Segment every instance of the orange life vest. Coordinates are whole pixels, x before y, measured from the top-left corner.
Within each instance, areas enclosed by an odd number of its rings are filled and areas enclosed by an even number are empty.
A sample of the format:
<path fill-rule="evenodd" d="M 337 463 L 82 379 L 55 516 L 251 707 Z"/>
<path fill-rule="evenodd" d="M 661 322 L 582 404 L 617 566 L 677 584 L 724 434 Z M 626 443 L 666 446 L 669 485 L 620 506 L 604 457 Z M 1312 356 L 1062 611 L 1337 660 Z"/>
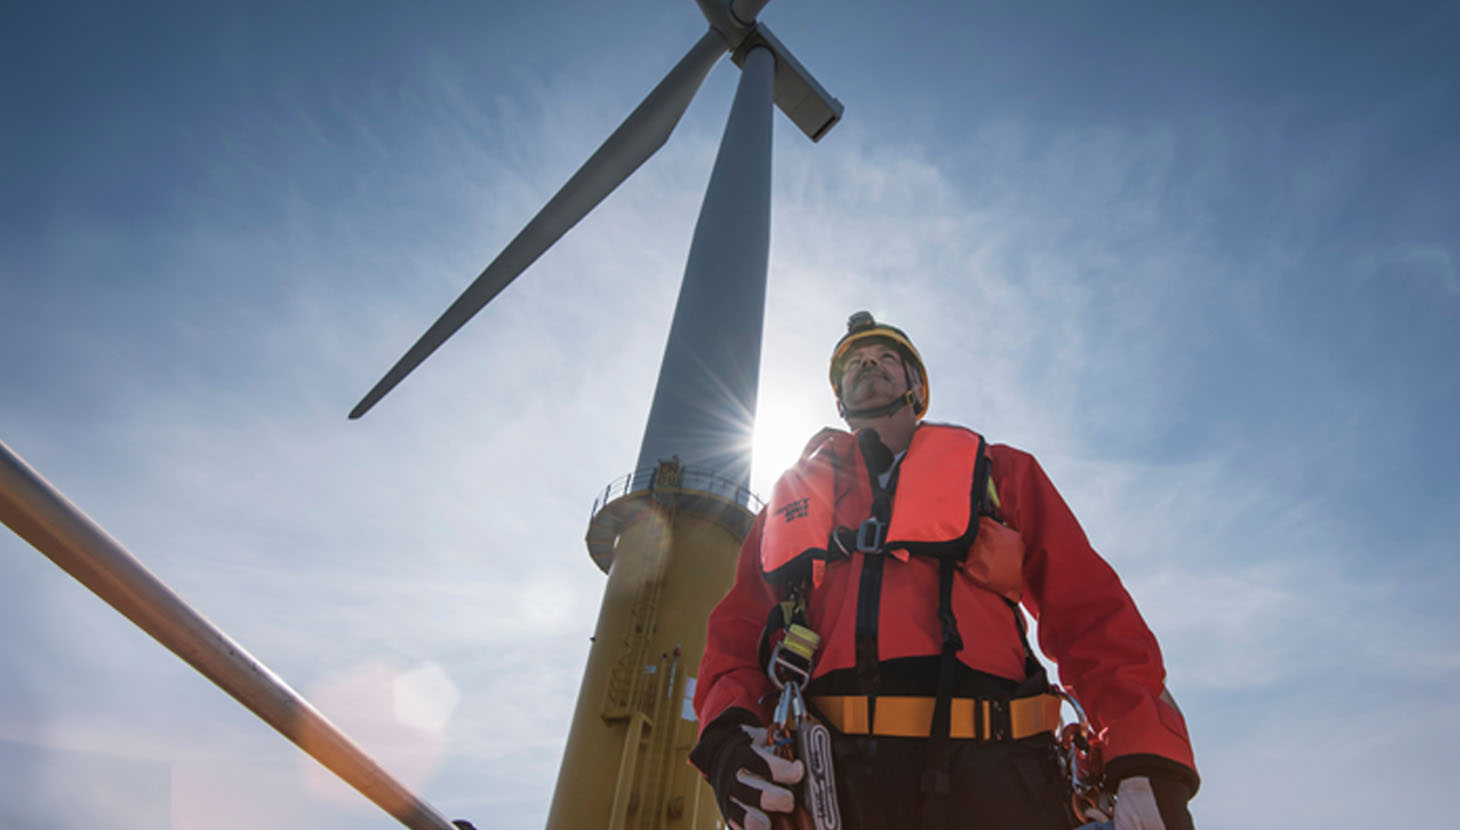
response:
<path fill-rule="evenodd" d="M 840 430 L 823 430 L 797 464 L 777 480 L 768 504 L 761 549 L 761 569 L 771 581 L 787 580 L 810 569 L 813 585 L 819 587 L 827 562 L 848 557 L 852 552 L 885 553 L 905 563 L 910 555 L 953 557 L 976 584 L 1015 602 L 1020 600 L 1024 549 L 1019 533 L 996 521 L 997 494 L 990 480 L 984 495 L 976 491 L 976 476 L 983 440 L 977 433 L 958 426 L 924 423 L 915 432 L 898 470 L 890 517 L 884 526 L 871 517 L 855 528 L 837 523 L 837 494 L 872 486 L 870 481 L 847 481 L 861 469 L 852 460 L 858 451 L 856 436 Z"/>

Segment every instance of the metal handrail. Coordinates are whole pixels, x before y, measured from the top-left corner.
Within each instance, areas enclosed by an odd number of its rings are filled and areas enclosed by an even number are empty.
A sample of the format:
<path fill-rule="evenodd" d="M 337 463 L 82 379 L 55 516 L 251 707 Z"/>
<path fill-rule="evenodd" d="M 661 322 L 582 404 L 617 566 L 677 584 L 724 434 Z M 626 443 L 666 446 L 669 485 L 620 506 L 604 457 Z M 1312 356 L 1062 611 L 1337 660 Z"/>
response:
<path fill-rule="evenodd" d="M 753 513 L 757 513 L 764 505 L 764 501 L 747 487 L 727 477 L 713 472 L 691 468 L 678 468 L 677 481 L 673 489 L 685 491 L 698 491 L 721 497 L 738 505 Z M 653 491 L 659 472 L 659 467 L 648 467 L 623 475 L 609 484 L 595 500 L 590 513 L 590 522 L 608 504 L 620 498 L 636 493 Z"/>
<path fill-rule="evenodd" d="M 455 830 L 466 823 L 454 824 L 390 774 L 268 668 L 183 599 L 0 440 L 0 521 L 179 657 L 402 824 L 413 830 Z"/>

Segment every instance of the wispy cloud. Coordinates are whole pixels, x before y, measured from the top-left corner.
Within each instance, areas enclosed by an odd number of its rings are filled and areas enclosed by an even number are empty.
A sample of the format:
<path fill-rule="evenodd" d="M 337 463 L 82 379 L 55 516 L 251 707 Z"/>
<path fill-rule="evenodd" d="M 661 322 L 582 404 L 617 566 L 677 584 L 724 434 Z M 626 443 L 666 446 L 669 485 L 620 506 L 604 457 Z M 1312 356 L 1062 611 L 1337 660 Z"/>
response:
<path fill-rule="evenodd" d="M 623 76 L 642 72 L 642 89 L 579 65 L 481 78 L 480 55 L 442 47 L 419 49 L 404 76 L 360 94 L 338 79 L 320 87 L 283 68 L 260 109 L 194 127 L 206 174 L 168 185 L 165 215 L 91 216 L 48 226 L 44 243 L 8 252 L 0 343 L 15 368 L 0 396 L 5 437 L 204 612 L 384 755 L 424 764 L 423 788 L 449 810 L 506 828 L 542 825 L 604 581 L 582 546 L 591 499 L 634 463 L 686 251 L 735 74 L 722 67 L 668 146 L 362 422 L 343 414 L 619 121 L 672 61 L 617 47 Z M 1365 826 L 1379 819 L 1379 801 L 1333 806 L 1330 787 L 1360 772 L 1403 800 L 1410 823 L 1437 822 L 1451 709 L 1441 694 L 1460 674 L 1452 633 L 1454 484 L 1434 471 L 1456 446 L 1427 421 L 1456 401 L 1438 348 L 1453 344 L 1454 249 L 1445 239 L 1419 232 L 1339 244 L 1386 145 L 1384 133 L 1302 133 L 1314 153 L 1291 155 L 1278 111 L 1270 129 L 1172 118 L 1049 124 L 1003 112 L 969 121 L 957 144 L 891 134 L 852 117 L 815 147 L 778 121 L 772 253 L 754 479 L 762 494 L 812 431 L 836 420 L 825 378 L 827 353 L 850 312 L 864 307 L 911 332 L 932 369 L 933 418 L 965 423 L 1037 454 L 1158 631 L 1207 776 L 1197 812 L 1203 827 Z M 70 775 L 81 752 L 167 767 L 173 826 L 390 826 L 360 801 L 344 805 L 308 789 L 299 754 L 14 538 L 5 537 L 5 619 L 19 636 L 3 647 L 0 734 Z M 462 695 L 438 734 L 410 734 L 380 690 L 429 663 Z M 1331 250 L 1359 252 L 1335 288 Z M 149 815 L 125 799 L 96 798 L 116 815 Z M 1422 710 L 1430 731 L 1391 714 Z M 1356 351 L 1372 363 L 1353 382 Z"/>

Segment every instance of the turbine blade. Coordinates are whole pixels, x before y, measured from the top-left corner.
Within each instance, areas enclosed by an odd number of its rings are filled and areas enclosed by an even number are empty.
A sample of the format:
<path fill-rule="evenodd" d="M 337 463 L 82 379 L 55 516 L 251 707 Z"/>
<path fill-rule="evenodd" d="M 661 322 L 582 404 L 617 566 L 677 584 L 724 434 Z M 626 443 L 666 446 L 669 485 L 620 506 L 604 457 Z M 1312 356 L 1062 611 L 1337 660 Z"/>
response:
<path fill-rule="evenodd" d="M 725 52 L 728 45 L 713 29 L 701 38 L 555 195 L 352 410 L 349 419 L 362 416 L 483 307 L 660 148 L 679 121 L 711 68 Z"/>

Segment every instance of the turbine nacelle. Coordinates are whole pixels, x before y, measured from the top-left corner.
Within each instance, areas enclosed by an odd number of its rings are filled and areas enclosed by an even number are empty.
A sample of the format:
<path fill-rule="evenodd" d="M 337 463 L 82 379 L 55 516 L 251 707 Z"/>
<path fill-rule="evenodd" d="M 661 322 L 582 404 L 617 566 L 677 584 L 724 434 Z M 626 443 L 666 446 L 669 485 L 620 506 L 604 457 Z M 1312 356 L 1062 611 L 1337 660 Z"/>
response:
<path fill-rule="evenodd" d="M 737 65 L 743 65 L 744 57 L 752 48 L 766 47 L 777 57 L 774 84 L 774 103 L 812 142 L 817 142 L 840 120 L 843 110 L 842 103 L 829 94 L 764 24 L 756 22 L 732 56 Z"/>
<path fill-rule="evenodd" d="M 757 22 L 756 15 L 770 0 L 696 0 L 712 29 L 725 40 L 736 65 L 743 65 L 744 56 L 754 47 L 767 47 L 776 57 L 774 102 L 813 142 L 817 141 L 840 119 L 843 109 L 841 103 L 827 92 L 763 23 Z"/>

